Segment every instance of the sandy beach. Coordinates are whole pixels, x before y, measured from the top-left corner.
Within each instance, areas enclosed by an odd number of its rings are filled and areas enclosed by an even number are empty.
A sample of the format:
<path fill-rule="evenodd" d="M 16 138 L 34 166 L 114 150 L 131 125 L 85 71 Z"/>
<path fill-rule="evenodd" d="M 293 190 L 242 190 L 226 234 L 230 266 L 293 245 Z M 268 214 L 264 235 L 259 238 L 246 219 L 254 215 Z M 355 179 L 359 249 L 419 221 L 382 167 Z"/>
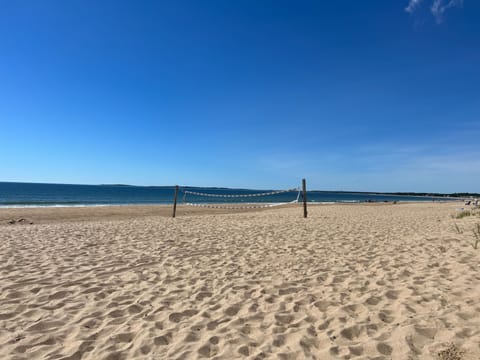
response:
<path fill-rule="evenodd" d="M 391 204 L 322 205 L 310 206 L 308 219 L 304 219 L 299 206 L 256 212 L 232 213 L 180 207 L 177 218 L 170 218 L 170 207 L 128 207 L 33 209 L 0 209 L 0 359 L 237 359 L 480 359 L 480 250 L 472 247 L 474 223 L 480 223 L 480 216 L 452 219 L 461 203 Z"/>

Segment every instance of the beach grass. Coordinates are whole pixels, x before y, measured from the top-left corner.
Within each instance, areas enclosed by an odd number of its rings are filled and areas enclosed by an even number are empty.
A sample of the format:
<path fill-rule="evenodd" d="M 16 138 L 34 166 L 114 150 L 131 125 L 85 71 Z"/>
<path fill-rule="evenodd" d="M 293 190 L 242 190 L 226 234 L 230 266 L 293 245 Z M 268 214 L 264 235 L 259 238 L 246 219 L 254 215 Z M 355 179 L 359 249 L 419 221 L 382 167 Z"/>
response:
<path fill-rule="evenodd" d="M 454 215 L 453 214 L 453 218 L 457 219 L 461 219 L 472 215 L 472 212 L 469 210 L 466 210 L 462 211 Z"/>
<path fill-rule="evenodd" d="M 475 216 L 480 216 L 480 211 L 474 210 L 463 210 L 459 212 L 453 215 L 452 214 L 452 218 L 457 219 L 462 219 L 466 217 Z"/>
<path fill-rule="evenodd" d="M 474 236 L 474 240 L 473 245 L 474 249 L 477 249 L 480 242 L 480 223 L 476 223 L 474 228 L 473 231 Z"/>
<path fill-rule="evenodd" d="M 455 229 L 456 233 L 461 234 L 463 233 L 463 230 L 459 227 L 457 223 L 454 223 L 454 231 Z"/>

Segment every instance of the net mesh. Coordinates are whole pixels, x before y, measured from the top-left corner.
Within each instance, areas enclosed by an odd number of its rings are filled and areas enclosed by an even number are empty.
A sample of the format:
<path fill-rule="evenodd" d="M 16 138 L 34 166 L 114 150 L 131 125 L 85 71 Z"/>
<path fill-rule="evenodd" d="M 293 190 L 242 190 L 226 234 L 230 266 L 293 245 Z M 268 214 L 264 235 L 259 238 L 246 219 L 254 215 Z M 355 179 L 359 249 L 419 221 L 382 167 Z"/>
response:
<path fill-rule="evenodd" d="M 254 209 L 274 207 L 298 202 L 301 194 L 300 188 L 290 188 L 292 189 L 269 191 L 270 192 L 252 193 L 245 193 L 239 194 L 212 192 L 202 192 L 187 190 L 183 189 L 183 204 L 188 206 L 203 207 L 217 209 L 242 210 L 247 209 Z M 295 197 L 290 201 L 274 201 L 278 195 L 292 193 Z"/>

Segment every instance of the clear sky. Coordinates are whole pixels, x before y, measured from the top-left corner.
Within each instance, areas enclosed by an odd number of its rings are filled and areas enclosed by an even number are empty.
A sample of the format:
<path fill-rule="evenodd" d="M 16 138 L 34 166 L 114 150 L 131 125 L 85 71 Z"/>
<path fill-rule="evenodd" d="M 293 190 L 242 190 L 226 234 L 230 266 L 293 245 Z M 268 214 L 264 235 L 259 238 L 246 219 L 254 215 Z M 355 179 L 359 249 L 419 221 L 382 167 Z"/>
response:
<path fill-rule="evenodd" d="M 305 176 L 310 188 L 326 190 L 480 192 L 480 0 L 389 0 L 283 1 L 279 0 L 195 1 L 0 0 L 0 181 L 76 183 L 125 183 L 143 185 L 184 185 L 268 188 L 285 188 L 298 185 Z"/>

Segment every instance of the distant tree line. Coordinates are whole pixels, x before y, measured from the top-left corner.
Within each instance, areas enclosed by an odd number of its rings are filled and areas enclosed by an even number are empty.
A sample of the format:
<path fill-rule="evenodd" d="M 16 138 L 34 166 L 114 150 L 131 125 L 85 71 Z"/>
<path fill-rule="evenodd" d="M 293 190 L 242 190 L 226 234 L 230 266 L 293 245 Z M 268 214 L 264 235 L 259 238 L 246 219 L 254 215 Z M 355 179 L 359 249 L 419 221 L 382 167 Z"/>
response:
<path fill-rule="evenodd" d="M 406 192 L 397 192 L 393 193 L 388 193 L 394 195 L 416 196 L 440 197 L 457 197 L 461 198 L 466 197 L 480 197 L 480 193 L 453 193 L 449 194 L 435 193 L 426 193 Z"/>

